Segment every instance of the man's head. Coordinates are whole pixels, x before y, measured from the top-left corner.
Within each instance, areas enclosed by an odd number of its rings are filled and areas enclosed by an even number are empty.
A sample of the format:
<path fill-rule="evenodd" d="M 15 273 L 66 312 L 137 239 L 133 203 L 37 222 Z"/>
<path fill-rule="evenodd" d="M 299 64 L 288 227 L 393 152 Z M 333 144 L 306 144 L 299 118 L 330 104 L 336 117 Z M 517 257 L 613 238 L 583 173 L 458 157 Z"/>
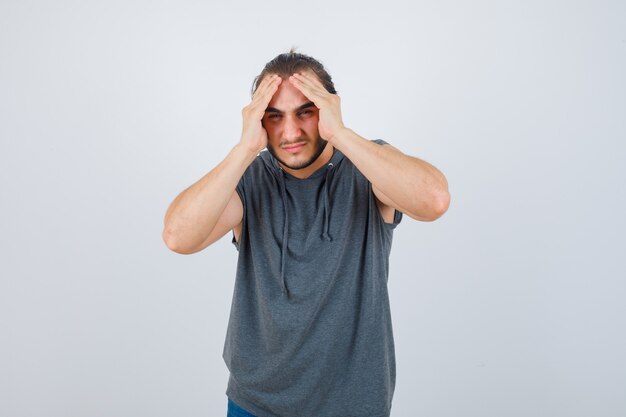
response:
<path fill-rule="evenodd" d="M 283 80 L 267 107 L 262 123 L 268 134 L 268 140 L 267 149 L 281 164 L 288 168 L 295 170 L 303 169 L 313 164 L 324 150 L 327 142 L 319 136 L 318 124 L 319 120 L 319 109 L 297 88 L 289 82 L 289 77 L 296 72 L 315 74 L 329 92 L 337 94 L 331 78 L 320 62 L 308 56 L 291 51 L 280 55 L 268 62 L 262 72 L 254 80 L 252 90 L 253 95 L 263 78 L 272 74 L 278 74 Z"/>
<path fill-rule="evenodd" d="M 271 74 L 276 74 L 282 77 L 284 82 L 287 78 L 294 73 L 306 70 L 310 71 L 315 74 L 322 83 L 328 92 L 332 94 L 337 94 L 331 77 L 324 67 L 321 62 L 311 57 L 294 51 L 292 48 L 290 51 L 279 55 L 267 63 L 261 73 L 254 79 L 251 92 L 251 95 L 253 95 L 264 77 Z"/>

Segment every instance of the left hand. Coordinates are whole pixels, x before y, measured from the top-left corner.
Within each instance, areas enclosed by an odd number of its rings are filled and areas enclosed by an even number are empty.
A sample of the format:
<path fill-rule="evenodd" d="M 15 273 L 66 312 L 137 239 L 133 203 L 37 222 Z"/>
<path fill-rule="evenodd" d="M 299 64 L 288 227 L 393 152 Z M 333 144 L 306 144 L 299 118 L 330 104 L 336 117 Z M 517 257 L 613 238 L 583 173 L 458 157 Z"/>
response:
<path fill-rule="evenodd" d="M 345 129 L 342 119 L 341 113 L 340 98 L 338 95 L 329 93 L 315 75 L 309 72 L 295 73 L 289 77 L 289 82 L 302 92 L 308 99 L 312 101 L 319 110 L 319 120 L 318 125 L 319 135 L 324 139 L 332 143 L 333 138 L 342 130 Z"/>

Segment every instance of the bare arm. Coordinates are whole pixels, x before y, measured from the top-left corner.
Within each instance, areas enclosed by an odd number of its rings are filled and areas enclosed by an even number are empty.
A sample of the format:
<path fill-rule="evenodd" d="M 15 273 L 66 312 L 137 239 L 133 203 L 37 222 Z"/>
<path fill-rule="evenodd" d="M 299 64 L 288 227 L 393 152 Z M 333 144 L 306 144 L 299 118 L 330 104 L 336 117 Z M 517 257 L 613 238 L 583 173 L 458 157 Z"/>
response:
<path fill-rule="evenodd" d="M 230 230 L 238 227 L 242 223 L 243 205 L 235 190 L 240 178 L 259 152 L 267 146 L 267 133 L 263 127 L 261 121 L 268 104 L 281 82 L 281 78 L 269 76 L 262 80 L 250 104 L 242 109 L 243 123 L 242 137 L 238 145 L 233 148 L 226 158 L 206 175 L 178 195 L 170 205 L 165 215 L 164 222 L 163 239 L 168 248 L 178 253 L 187 254 L 198 252 L 219 239 Z"/>
<path fill-rule="evenodd" d="M 388 144 L 382 146 L 361 137 L 348 128 L 338 133 L 334 138 L 332 143 L 350 159 L 372 184 L 374 193 L 379 201 L 385 206 L 390 206 L 404 213 L 417 220 L 426 221 L 433 221 L 440 217 L 447 211 L 450 201 L 447 179 L 437 168 L 425 161 L 405 154 Z"/>
<path fill-rule="evenodd" d="M 183 254 L 190 254 L 201 250 L 218 240 L 242 221 L 243 209 L 242 203 L 235 189 L 239 180 L 247 167 L 251 163 L 255 156 L 238 145 L 228 155 L 224 160 L 206 175 L 178 195 L 170 205 L 165 215 L 164 224 L 163 239 L 170 250 Z"/>
<path fill-rule="evenodd" d="M 384 218 L 387 222 L 393 215 L 392 207 L 417 220 L 432 221 L 443 215 L 449 206 L 450 197 L 446 178 L 439 170 L 425 161 L 404 154 L 390 145 L 379 145 L 363 138 L 344 126 L 341 115 L 340 97 L 335 94 L 329 93 L 314 74 L 306 72 L 294 73 L 288 80 L 319 107 L 319 131 L 321 136 L 350 159 L 359 170 L 373 184 L 373 190 Z"/>

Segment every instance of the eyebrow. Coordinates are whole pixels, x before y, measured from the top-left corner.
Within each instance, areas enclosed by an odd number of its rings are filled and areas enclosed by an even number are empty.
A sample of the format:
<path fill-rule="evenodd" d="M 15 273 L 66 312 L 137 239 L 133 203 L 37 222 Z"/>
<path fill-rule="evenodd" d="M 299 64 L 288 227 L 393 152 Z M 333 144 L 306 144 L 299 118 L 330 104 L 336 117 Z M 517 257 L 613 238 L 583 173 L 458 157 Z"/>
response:
<path fill-rule="evenodd" d="M 316 105 L 312 102 L 308 102 L 300 106 L 295 110 L 298 111 L 305 109 L 306 108 L 313 107 Z M 280 110 L 273 107 L 268 107 L 265 111 L 265 112 L 278 113 L 282 113 L 284 112 Z"/>

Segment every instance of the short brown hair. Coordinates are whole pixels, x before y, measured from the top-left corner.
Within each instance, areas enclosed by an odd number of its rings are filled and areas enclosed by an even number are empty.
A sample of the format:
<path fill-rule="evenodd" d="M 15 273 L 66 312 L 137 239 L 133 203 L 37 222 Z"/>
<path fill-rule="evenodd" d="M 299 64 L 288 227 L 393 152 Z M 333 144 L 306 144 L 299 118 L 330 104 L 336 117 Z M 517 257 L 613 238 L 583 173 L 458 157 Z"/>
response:
<path fill-rule="evenodd" d="M 253 95 L 264 77 L 270 74 L 276 74 L 286 79 L 294 73 L 308 69 L 314 72 L 329 93 L 333 94 L 337 94 L 334 84 L 330 75 L 319 61 L 307 55 L 295 52 L 295 48 L 291 48 L 289 52 L 281 54 L 277 56 L 266 64 L 261 73 L 254 79 L 251 91 L 251 95 Z"/>

